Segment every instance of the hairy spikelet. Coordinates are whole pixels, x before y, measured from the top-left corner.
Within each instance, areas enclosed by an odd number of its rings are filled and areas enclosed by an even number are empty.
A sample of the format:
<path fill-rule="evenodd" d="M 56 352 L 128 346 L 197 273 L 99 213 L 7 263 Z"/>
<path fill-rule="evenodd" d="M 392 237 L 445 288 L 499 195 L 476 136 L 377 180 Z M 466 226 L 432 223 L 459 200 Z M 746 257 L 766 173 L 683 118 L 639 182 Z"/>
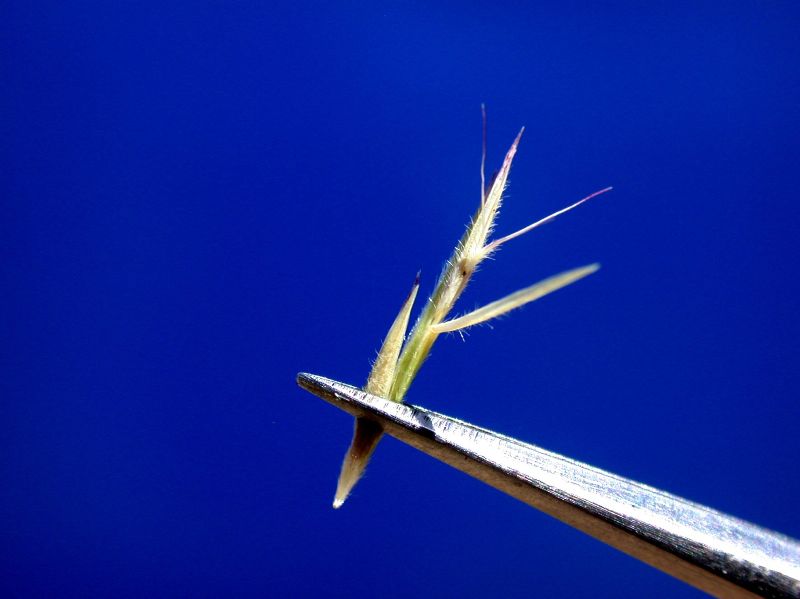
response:
<path fill-rule="evenodd" d="M 507 242 L 528 232 L 612 188 L 606 188 L 594 193 L 571 205 L 510 234 L 492 241 L 487 241 L 494 229 L 513 161 L 524 129 L 517 135 L 488 191 L 484 189 L 485 135 L 485 114 L 484 110 L 484 151 L 481 163 L 481 203 L 442 271 L 433 292 L 416 322 L 407 340 L 403 343 L 411 309 L 420 283 L 418 278 L 391 327 L 370 373 L 365 390 L 373 394 L 401 402 L 438 336 L 444 333 L 456 331 L 491 320 L 564 287 L 596 271 L 600 265 L 593 264 L 564 272 L 511 294 L 462 316 L 446 320 L 456 302 L 467 286 L 478 265 Z M 355 424 L 353 439 L 344 460 L 333 505 L 340 507 L 362 474 L 383 433 L 380 425 L 358 418 Z"/>

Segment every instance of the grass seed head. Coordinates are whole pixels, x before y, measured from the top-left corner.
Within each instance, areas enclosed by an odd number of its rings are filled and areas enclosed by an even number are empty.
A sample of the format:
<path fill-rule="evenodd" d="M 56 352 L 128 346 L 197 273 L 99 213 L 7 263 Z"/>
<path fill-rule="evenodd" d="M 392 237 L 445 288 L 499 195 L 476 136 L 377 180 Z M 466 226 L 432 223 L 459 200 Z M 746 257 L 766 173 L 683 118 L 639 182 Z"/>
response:
<path fill-rule="evenodd" d="M 491 320 L 564 287 L 596 271 L 600 265 L 593 264 L 564 272 L 513 293 L 462 316 L 446 320 L 479 265 L 507 242 L 553 220 L 558 216 L 611 189 L 607 187 L 571 205 L 510 234 L 489 242 L 503 198 L 511 168 L 524 128 L 516 137 L 506 155 L 501 167 L 487 191 L 484 186 L 485 140 L 485 109 L 482 105 L 484 149 L 481 162 L 481 203 L 447 262 L 433 291 L 407 339 L 405 333 L 419 284 L 419 275 L 388 332 L 364 388 L 367 392 L 395 401 L 402 402 L 410 385 L 440 334 L 457 331 Z M 342 465 L 333 506 L 339 508 L 363 473 L 372 454 L 384 432 L 379 424 L 357 417 L 351 443 Z"/>

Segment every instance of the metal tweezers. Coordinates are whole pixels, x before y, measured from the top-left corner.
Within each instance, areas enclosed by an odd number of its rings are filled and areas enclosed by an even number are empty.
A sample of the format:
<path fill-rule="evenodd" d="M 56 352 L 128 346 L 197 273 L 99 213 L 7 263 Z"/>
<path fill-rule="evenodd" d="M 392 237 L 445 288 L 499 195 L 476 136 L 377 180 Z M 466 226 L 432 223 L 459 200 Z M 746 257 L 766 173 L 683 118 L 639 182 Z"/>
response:
<path fill-rule="evenodd" d="M 356 417 L 366 418 L 380 424 L 386 433 L 568 524 L 632 556 L 712 595 L 727 597 L 800 597 L 800 542 L 794 539 L 656 489 L 480 427 L 417 406 L 389 401 L 343 383 L 320 376 L 300 373 L 296 379 L 301 387 Z"/>

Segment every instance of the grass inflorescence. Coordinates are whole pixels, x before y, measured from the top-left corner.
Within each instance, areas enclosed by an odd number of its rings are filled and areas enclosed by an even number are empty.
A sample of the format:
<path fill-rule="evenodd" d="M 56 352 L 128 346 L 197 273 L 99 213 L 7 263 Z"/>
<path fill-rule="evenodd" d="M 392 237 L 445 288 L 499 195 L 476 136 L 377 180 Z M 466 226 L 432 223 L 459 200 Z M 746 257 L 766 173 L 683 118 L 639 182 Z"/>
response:
<path fill-rule="evenodd" d="M 518 134 L 507 153 L 500 169 L 487 190 L 484 184 L 485 142 L 485 115 L 484 111 L 484 147 L 481 164 L 481 202 L 443 270 L 433 291 L 407 339 L 405 335 L 410 315 L 419 287 L 419 275 L 415 280 L 411 290 L 387 334 L 364 387 L 365 391 L 394 401 L 401 402 L 439 335 L 462 330 L 498 317 L 587 276 L 599 268 L 599 264 L 591 264 L 560 273 L 461 316 L 450 318 L 450 314 L 478 266 L 505 243 L 542 225 L 598 195 L 610 191 L 610 187 L 598 191 L 569 206 L 508 235 L 489 241 L 503 198 L 512 164 L 524 129 Z M 384 431 L 377 423 L 357 417 L 352 442 L 345 456 L 338 482 L 333 506 L 340 507 L 362 474 Z"/>

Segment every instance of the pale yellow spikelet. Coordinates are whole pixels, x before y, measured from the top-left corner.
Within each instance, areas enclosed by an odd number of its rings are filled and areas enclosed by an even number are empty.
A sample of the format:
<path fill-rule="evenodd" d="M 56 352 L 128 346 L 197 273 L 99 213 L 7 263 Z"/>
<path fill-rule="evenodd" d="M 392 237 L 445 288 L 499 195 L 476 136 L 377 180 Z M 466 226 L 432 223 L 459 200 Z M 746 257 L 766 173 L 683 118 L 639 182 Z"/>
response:
<path fill-rule="evenodd" d="M 403 342 L 411 310 L 418 288 L 417 280 L 388 333 L 369 376 L 365 391 L 395 401 L 402 402 L 408 389 L 439 335 L 488 321 L 564 287 L 596 271 L 600 265 L 593 264 L 561 273 L 509 295 L 458 318 L 446 320 L 480 263 L 485 260 L 503 244 L 528 232 L 612 188 L 606 188 L 594 193 L 571 205 L 504 237 L 489 242 L 503 198 L 511 168 L 524 128 L 515 138 L 490 188 L 486 191 L 484 171 L 486 138 L 486 114 L 482 105 L 483 123 L 483 152 L 481 162 L 481 203 L 441 273 L 433 291 L 407 339 Z M 362 474 L 376 446 L 383 434 L 382 428 L 374 422 L 358 418 L 355 424 L 353 439 L 344 460 L 339 478 L 333 507 L 340 507 Z"/>

